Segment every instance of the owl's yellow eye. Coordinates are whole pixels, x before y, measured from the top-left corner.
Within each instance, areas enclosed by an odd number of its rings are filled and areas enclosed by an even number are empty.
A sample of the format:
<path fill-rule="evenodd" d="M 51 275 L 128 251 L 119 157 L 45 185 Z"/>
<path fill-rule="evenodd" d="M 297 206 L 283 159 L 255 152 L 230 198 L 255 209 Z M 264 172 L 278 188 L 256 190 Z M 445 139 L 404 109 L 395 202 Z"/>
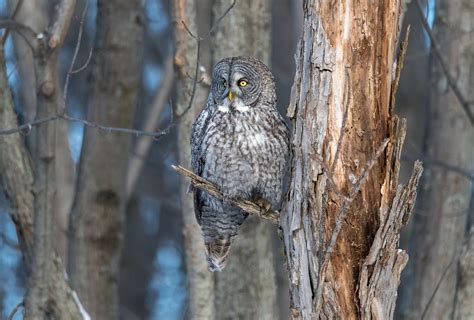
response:
<path fill-rule="evenodd" d="M 247 86 L 248 82 L 245 80 L 240 80 L 238 83 L 238 84 L 240 87 L 244 87 Z"/>

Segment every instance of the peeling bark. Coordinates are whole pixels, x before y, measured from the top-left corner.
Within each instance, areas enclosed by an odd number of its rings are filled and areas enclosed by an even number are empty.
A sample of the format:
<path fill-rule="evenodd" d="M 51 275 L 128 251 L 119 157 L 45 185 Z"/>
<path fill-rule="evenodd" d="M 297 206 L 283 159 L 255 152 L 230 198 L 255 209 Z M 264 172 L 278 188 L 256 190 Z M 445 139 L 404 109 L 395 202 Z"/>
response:
<path fill-rule="evenodd" d="M 293 157 L 291 166 L 290 187 L 282 213 L 281 223 L 288 262 L 292 318 L 298 319 L 390 319 L 393 315 L 399 277 L 407 258 L 406 253 L 396 248 L 400 230 L 409 217 L 416 194 L 416 185 L 421 172 L 421 165 L 416 163 L 411 181 L 405 186 L 398 186 L 399 156 L 405 132 L 404 126 L 393 113 L 394 94 L 398 78 L 393 79 L 400 13 L 400 1 L 363 1 L 356 4 L 348 0 L 335 3 L 313 0 L 304 2 L 304 30 L 296 55 L 296 72 L 288 114 L 293 122 Z M 389 141 L 387 148 L 382 148 L 387 137 Z M 336 240 L 333 247 L 330 239 Z"/>

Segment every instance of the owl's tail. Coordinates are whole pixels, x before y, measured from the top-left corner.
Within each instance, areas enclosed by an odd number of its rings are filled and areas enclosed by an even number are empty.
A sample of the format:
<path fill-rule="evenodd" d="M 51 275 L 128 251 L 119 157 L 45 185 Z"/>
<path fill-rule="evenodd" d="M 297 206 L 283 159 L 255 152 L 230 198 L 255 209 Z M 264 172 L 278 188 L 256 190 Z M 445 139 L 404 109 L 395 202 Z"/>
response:
<path fill-rule="evenodd" d="M 221 237 L 210 240 L 211 241 L 205 244 L 207 260 L 210 271 L 214 272 L 217 271 L 222 271 L 226 265 L 230 247 L 231 241 L 231 236 Z"/>

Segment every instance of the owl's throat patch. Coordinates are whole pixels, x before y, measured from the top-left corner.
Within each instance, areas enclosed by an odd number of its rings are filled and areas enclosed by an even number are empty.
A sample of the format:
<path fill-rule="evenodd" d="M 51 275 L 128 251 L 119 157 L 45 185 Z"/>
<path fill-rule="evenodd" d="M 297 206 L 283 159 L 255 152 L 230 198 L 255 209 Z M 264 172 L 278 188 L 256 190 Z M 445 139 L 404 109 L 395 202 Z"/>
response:
<path fill-rule="evenodd" d="M 239 112 L 244 112 L 248 111 L 251 107 L 247 105 L 245 105 L 241 99 L 237 96 L 235 96 L 232 100 L 226 99 L 224 99 L 223 103 L 217 106 L 218 111 L 225 113 L 238 111 Z"/>

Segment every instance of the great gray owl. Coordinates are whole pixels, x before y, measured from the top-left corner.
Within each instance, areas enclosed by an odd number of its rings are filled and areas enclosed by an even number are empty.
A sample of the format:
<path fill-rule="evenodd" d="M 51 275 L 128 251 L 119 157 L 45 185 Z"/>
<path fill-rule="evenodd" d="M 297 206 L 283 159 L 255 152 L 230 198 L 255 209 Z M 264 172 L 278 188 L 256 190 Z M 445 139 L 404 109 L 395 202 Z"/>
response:
<path fill-rule="evenodd" d="M 282 185 L 289 149 L 289 131 L 282 117 L 276 109 L 275 83 L 268 67 L 253 57 L 232 57 L 221 60 L 214 67 L 211 87 L 206 106 L 194 122 L 191 140 L 192 148 L 192 168 L 196 174 L 216 184 L 228 198 L 241 198 L 269 204 L 274 208 L 279 206 L 282 193 Z M 195 215 L 201 227 L 204 239 L 208 264 L 211 271 L 221 271 L 225 266 L 231 242 L 247 216 L 245 212 L 200 190 L 195 190 L 194 197 Z"/>

